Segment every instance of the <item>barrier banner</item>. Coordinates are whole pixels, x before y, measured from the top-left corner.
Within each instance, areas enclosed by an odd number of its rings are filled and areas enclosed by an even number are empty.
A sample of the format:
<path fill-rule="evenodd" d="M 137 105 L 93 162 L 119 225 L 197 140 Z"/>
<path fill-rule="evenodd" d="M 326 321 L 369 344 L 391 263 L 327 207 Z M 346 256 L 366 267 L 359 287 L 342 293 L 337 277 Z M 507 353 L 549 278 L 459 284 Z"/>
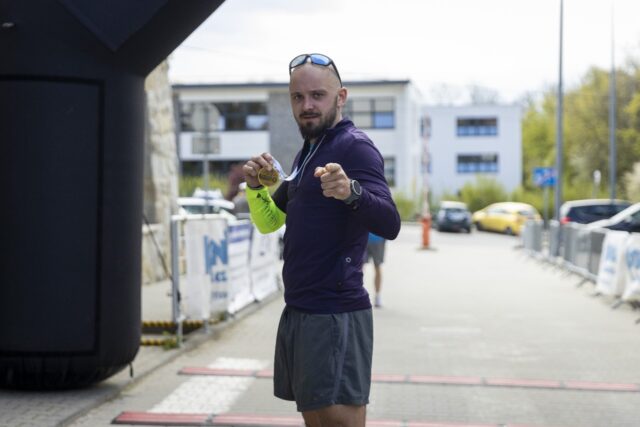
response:
<path fill-rule="evenodd" d="M 627 232 L 619 231 L 607 231 L 602 247 L 597 277 L 596 291 L 602 294 L 612 296 L 620 296 L 624 290 L 624 283 L 626 278 L 625 247 L 627 239 L 629 235 Z"/>
<path fill-rule="evenodd" d="M 232 222 L 228 224 L 227 234 L 228 242 L 228 265 L 226 278 L 228 293 L 228 299 L 227 312 L 234 313 L 252 303 L 255 299 L 251 291 L 251 283 L 249 267 L 249 260 L 251 241 L 253 226 L 249 220 L 241 220 L 236 222 Z"/>
<path fill-rule="evenodd" d="M 277 233 L 262 234 L 254 227 L 251 249 L 250 265 L 251 275 L 252 292 L 257 300 L 261 300 L 278 289 L 278 284 L 277 277 L 280 266 L 279 262 L 279 239 Z"/>
<path fill-rule="evenodd" d="M 626 284 L 622 298 L 624 301 L 632 300 L 636 300 L 640 299 L 640 236 L 635 233 L 631 233 L 628 238 L 625 253 L 626 279 Z"/>
<path fill-rule="evenodd" d="M 227 220 L 223 218 L 205 218 L 200 219 L 190 219 L 184 225 L 184 232 L 186 267 L 186 279 L 182 294 L 182 299 L 184 314 L 193 319 L 208 319 L 211 313 L 222 313 L 226 311 L 228 302 L 227 275 L 228 255 L 227 244 Z"/>

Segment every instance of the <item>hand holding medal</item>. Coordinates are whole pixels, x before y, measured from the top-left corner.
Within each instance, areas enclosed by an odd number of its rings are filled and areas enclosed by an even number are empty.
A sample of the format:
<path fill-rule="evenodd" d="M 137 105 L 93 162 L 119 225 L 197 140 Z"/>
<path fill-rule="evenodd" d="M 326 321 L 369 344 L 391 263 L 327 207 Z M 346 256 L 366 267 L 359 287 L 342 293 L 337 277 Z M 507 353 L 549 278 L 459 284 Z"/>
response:
<path fill-rule="evenodd" d="M 279 162 L 268 153 L 263 153 L 262 155 L 254 157 L 243 166 L 243 172 L 245 176 L 245 180 L 250 187 L 258 187 L 259 185 L 271 187 L 281 181 L 289 181 L 295 178 L 298 173 L 298 169 L 296 168 L 291 175 L 287 175 Z"/>
<path fill-rule="evenodd" d="M 262 185 L 267 186 L 272 186 L 278 183 L 280 180 L 285 181 L 291 181 L 296 177 L 298 173 L 298 169 L 296 168 L 291 175 L 287 175 L 278 161 L 274 158 L 272 158 L 272 169 L 262 168 L 258 171 L 258 180 Z"/>

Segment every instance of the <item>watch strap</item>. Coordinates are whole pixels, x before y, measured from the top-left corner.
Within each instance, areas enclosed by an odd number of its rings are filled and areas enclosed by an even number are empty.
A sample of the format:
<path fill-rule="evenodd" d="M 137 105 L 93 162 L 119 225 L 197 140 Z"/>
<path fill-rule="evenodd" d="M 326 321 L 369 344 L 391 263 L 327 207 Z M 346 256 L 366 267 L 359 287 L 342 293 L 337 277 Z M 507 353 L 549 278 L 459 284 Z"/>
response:
<path fill-rule="evenodd" d="M 347 198 L 343 200 L 344 203 L 350 206 L 356 201 L 359 199 L 362 191 L 360 186 L 360 191 L 359 193 L 355 191 L 355 185 L 359 186 L 359 183 L 355 180 L 351 180 L 350 183 L 350 194 Z"/>

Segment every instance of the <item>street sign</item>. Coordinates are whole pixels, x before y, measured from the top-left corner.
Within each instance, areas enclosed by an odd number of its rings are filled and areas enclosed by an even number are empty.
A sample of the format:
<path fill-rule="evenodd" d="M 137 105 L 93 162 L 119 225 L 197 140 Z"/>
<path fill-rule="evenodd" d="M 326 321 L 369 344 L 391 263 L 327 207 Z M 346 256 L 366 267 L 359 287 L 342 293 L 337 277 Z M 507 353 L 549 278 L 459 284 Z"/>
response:
<path fill-rule="evenodd" d="M 550 167 L 537 167 L 533 169 L 533 181 L 536 186 L 541 187 L 550 187 L 556 185 L 556 172 L 554 168 Z"/>
<path fill-rule="evenodd" d="M 221 154 L 220 135 L 210 135 L 208 139 L 205 134 L 194 134 L 192 138 L 192 152 L 195 154 Z"/>
<path fill-rule="evenodd" d="M 218 109 L 214 104 L 196 103 L 192 115 L 192 125 L 194 130 L 198 132 L 204 132 L 202 133 L 213 131 L 219 129 L 220 113 Z"/>

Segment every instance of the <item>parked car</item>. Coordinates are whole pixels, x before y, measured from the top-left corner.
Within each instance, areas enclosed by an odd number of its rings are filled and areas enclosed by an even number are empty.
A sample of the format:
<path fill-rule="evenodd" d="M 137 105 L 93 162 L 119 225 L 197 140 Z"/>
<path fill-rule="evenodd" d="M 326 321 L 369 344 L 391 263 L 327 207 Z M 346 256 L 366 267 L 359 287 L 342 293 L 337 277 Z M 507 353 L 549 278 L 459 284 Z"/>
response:
<path fill-rule="evenodd" d="M 192 195 L 192 197 L 215 199 L 219 200 L 224 199 L 224 196 L 222 192 L 219 188 L 217 188 L 206 190 L 197 187 L 194 191 Z"/>
<path fill-rule="evenodd" d="M 435 218 L 435 228 L 439 231 L 466 231 L 467 233 L 471 232 L 471 215 L 465 203 L 456 201 L 441 201 L 440 208 Z"/>
<path fill-rule="evenodd" d="M 234 207 L 234 203 L 224 199 L 207 199 L 199 197 L 179 197 L 177 201 L 180 209 L 180 214 L 192 214 L 215 213 L 225 213 L 232 214 Z M 206 213 L 205 210 L 205 204 L 206 206 Z"/>
<path fill-rule="evenodd" d="M 490 205 L 476 212 L 472 216 L 472 221 L 478 230 L 482 230 L 502 232 L 511 235 L 518 235 L 526 221 L 531 219 L 540 220 L 540 215 L 534 207 L 528 204 L 516 202 L 498 202 Z"/>
<path fill-rule="evenodd" d="M 632 205 L 630 201 L 615 199 L 585 199 L 579 200 L 567 201 L 561 205 L 559 215 L 561 224 L 566 224 L 570 222 L 582 223 L 585 224 L 604 219 L 608 219 Z"/>
<path fill-rule="evenodd" d="M 631 232 L 640 232 L 640 203 L 635 203 L 610 218 L 597 221 L 587 224 L 588 229 L 602 228 Z"/>

